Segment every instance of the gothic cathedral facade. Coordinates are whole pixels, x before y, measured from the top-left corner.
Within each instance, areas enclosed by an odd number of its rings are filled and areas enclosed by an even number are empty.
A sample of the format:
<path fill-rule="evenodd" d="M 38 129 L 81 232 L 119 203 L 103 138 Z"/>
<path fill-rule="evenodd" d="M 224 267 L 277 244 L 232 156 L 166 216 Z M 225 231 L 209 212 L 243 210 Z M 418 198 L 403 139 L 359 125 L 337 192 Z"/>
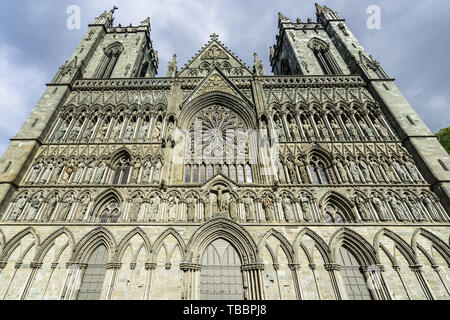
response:
<path fill-rule="evenodd" d="M 113 26 L 114 9 L 97 17 L 71 57 L 59 70 L 0 160 L 0 299 L 153 299 L 331 299 L 340 300 L 449 299 L 449 270 L 450 158 L 377 61 L 364 50 L 336 11 L 316 4 L 317 21 L 291 21 L 279 12 L 277 42 L 270 49 L 270 65 L 274 75 L 265 75 L 262 61 L 254 54 L 254 66 L 248 67 L 214 35 L 184 67 L 178 68 L 175 55 L 164 77 L 156 77 L 159 59 L 151 41 L 149 17 L 136 26 Z"/>

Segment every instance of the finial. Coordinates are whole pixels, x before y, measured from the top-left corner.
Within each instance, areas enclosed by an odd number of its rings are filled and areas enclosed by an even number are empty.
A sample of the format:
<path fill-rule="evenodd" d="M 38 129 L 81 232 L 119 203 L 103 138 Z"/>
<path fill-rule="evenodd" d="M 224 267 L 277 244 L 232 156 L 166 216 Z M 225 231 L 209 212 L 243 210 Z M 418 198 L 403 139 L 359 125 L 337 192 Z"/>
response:
<path fill-rule="evenodd" d="M 210 35 L 211 40 L 213 41 L 217 41 L 219 36 L 218 34 L 214 33 Z"/>
<path fill-rule="evenodd" d="M 115 14 L 113 13 L 118 9 L 120 9 L 116 6 L 113 6 L 113 7 L 110 11 L 111 14 Z"/>
<path fill-rule="evenodd" d="M 271 45 L 270 47 L 270 57 L 273 58 L 274 56 L 274 49 Z"/>
<path fill-rule="evenodd" d="M 289 19 L 280 12 L 278 12 L 278 16 L 279 20 L 288 20 L 289 22 Z"/>
<path fill-rule="evenodd" d="M 144 25 L 150 24 L 150 17 L 148 17 L 144 20 L 140 22 L 142 23 L 139 24 Z"/>
<path fill-rule="evenodd" d="M 301 19 L 300 18 L 296 18 L 296 23 L 301 23 Z"/>

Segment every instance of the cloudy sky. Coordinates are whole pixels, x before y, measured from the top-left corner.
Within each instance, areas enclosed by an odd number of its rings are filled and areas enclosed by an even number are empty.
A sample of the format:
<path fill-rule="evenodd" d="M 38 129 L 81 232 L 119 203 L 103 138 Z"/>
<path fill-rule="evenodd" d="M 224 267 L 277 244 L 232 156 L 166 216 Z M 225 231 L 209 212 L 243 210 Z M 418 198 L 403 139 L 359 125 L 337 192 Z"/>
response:
<path fill-rule="evenodd" d="M 220 40 L 248 65 L 252 65 L 254 51 L 262 59 L 269 75 L 269 46 L 273 44 L 277 29 L 277 12 L 281 12 L 292 20 L 298 17 L 305 21 L 309 16 L 315 21 L 314 1 L 298 0 L 95 0 L 76 1 L 72 0 L 3 0 L 0 15 L 0 153 L 1 155 L 9 143 L 39 99 L 45 88 L 45 83 L 50 82 L 58 68 L 66 61 L 81 40 L 93 18 L 105 10 L 109 10 L 115 5 L 119 7 L 115 15 L 115 24 L 136 25 L 147 17 L 151 16 L 152 38 L 160 59 L 159 76 L 165 76 L 167 65 L 173 54 L 177 54 L 179 67 L 185 64 L 209 38 L 212 33 L 218 33 Z M 450 83 L 447 78 L 450 72 L 448 32 L 450 28 L 450 0 L 398 0 L 394 1 L 368 0 L 322 0 L 321 3 L 338 11 L 347 21 L 349 27 L 369 53 L 378 60 L 390 76 L 397 79 L 396 84 L 434 133 L 450 124 L 450 113 L 447 108 L 450 97 Z M 66 27 L 69 16 L 66 9 L 71 5 L 78 5 L 81 11 L 81 28 L 71 30 Z M 378 5 L 381 15 L 381 28 L 377 30 L 367 28 L 368 13 L 367 8 L 371 5 Z"/>

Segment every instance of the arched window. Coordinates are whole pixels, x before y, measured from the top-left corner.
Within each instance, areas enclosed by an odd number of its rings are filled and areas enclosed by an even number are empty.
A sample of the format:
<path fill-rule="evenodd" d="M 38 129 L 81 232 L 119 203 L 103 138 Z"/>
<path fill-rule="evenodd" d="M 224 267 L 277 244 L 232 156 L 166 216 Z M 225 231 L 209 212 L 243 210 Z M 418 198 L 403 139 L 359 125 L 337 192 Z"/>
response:
<path fill-rule="evenodd" d="M 131 168 L 130 159 L 128 155 L 129 154 L 123 154 L 122 156 L 118 157 L 118 158 L 114 163 L 113 167 L 115 172 L 112 184 L 116 185 L 119 184 L 127 184 Z"/>
<path fill-rule="evenodd" d="M 327 204 L 326 208 L 325 209 L 324 218 L 326 222 L 331 223 L 344 223 L 345 221 L 343 214 L 340 211 L 335 205 L 331 204 Z"/>
<path fill-rule="evenodd" d="M 192 165 L 188 164 L 186 165 L 185 166 L 185 182 L 187 183 L 191 182 L 191 166 Z"/>
<path fill-rule="evenodd" d="M 119 57 L 123 51 L 123 45 L 117 42 L 104 49 L 104 55 L 99 64 L 95 73 L 94 74 L 94 78 L 110 78 Z"/>
<path fill-rule="evenodd" d="M 253 181 L 252 174 L 252 170 L 250 165 L 248 164 L 246 164 L 245 169 L 245 174 L 246 182 L 248 183 L 252 183 Z"/>
<path fill-rule="evenodd" d="M 192 182 L 197 183 L 199 180 L 199 169 L 197 164 L 196 163 L 193 167 L 192 180 Z"/>
<path fill-rule="evenodd" d="M 310 159 L 309 165 L 309 169 L 313 180 L 313 183 L 318 184 L 330 184 L 332 180 L 330 178 L 327 168 L 329 167 L 326 162 L 322 159 L 315 155 L 313 155 Z"/>
<path fill-rule="evenodd" d="M 101 211 L 100 220 L 101 223 L 115 223 L 117 222 L 120 215 L 120 213 L 118 207 L 118 202 L 114 200 L 111 200 L 106 206 L 105 205 Z"/>
<path fill-rule="evenodd" d="M 346 292 L 349 300 L 371 300 L 372 298 L 368 288 L 366 280 L 360 269 L 361 267 L 354 255 L 350 251 L 343 247 L 340 247 L 337 259 L 339 264 L 341 265 L 341 273 L 345 287 Z"/>
<path fill-rule="evenodd" d="M 103 245 L 99 245 L 91 254 L 88 260 L 87 267 L 84 274 L 77 300 L 98 300 L 100 299 L 106 272 L 106 264 L 108 260 L 108 255 L 107 248 Z"/>
<path fill-rule="evenodd" d="M 200 182 L 202 183 L 206 181 L 206 168 L 205 164 L 201 164 L 200 169 Z"/>
<path fill-rule="evenodd" d="M 308 44 L 308 46 L 313 52 L 324 74 L 329 75 L 334 75 L 343 74 L 339 66 L 336 62 L 330 51 L 329 44 L 317 38 L 313 38 Z"/>

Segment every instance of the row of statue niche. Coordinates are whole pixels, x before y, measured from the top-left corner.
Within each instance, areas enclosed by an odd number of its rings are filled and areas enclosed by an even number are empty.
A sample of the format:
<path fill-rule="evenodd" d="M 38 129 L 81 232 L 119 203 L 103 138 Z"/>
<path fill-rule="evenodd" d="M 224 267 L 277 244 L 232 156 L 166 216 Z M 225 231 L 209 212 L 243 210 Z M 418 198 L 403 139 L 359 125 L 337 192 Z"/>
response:
<path fill-rule="evenodd" d="M 329 119 L 329 125 L 334 137 L 330 134 L 328 127 L 322 119 L 312 120 L 301 117 L 301 124 L 306 140 L 310 141 L 325 140 L 325 141 L 332 140 L 346 141 L 348 139 L 356 141 L 365 140 L 371 141 L 382 140 L 391 140 L 391 136 L 387 128 L 376 118 L 373 121 L 374 130 L 362 119 L 357 121 L 361 134 L 349 118 L 345 118 L 343 121 L 345 131 L 341 126 L 337 120 L 333 118 Z M 291 141 L 303 141 L 301 130 L 292 116 L 287 121 L 287 125 L 286 129 L 280 117 L 274 116 L 274 127 L 279 135 L 279 141 L 288 141 L 289 136 Z M 316 126 L 318 134 L 317 134 L 313 127 Z M 312 126 L 310 121 L 314 121 Z M 262 127 L 266 128 L 265 123 Z"/>
<path fill-rule="evenodd" d="M 104 181 L 109 175 L 104 173 L 118 169 L 113 169 L 107 164 L 105 160 L 99 161 L 92 161 L 87 164 L 83 161 L 78 162 L 76 165 L 59 162 L 55 165 L 51 159 L 46 165 L 43 159 L 40 159 L 31 169 L 27 182 L 37 184 L 47 184 L 45 183 L 55 184 L 62 183 L 60 184 L 75 183 L 79 184 L 86 183 L 86 184 L 93 183 L 93 184 L 108 183 Z M 150 183 L 158 182 L 162 167 L 161 160 L 154 164 L 148 160 L 142 166 L 138 161 L 133 165 L 131 170 L 130 183 Z"/>
<path fill-rule="evenodd" d="M 76 121 L 69 131 L 70 121 L 63 120 L 59 128 L 54 135 L 52 142 L 57 143 L 67 142 L 70 143 L 81 142 L 87 143 L 93 140 L 97 142 L 118 142 L 116 141 L 130 142 L 134 141 L 141 142 L 160 142 L 162 133 L 162 122 L 159 117 L 150 132 L 150 122 L 143 119 L 137 129 L 137 121 L 129 120 L 125 127 L 123 121 L 111 118 L 111 120 L 97 121 L 99 120 L 88 120 L 83 130 L 84 120 Z M 171 122 L 169 122 L 167 129 L 169 135 L 175 125 Z"/>
<path fill-rule="evenodd" d="M 386 202 L 376 195 L 366 199 L 359 195 L 355 196 L 352 201 L 363 221 L 373 221 L 370 206 L 380 221 L 392 221 L 388 208 L 390 208 L 396 221 L 414 221 L 421 222 L 426 220 L 443 221 L 438 199 L 429 195 L 422 195 L 419 199 L 408 193 L 401 201 L 397 196 L 391 194 L 386 197 Z M 72 208 L 78 202 L 72 220 L 94 222 L 98 221 L 100 217 L 93 217 L 92 208 L 86 218 L 86 214 L 92 202 L 91 197 L 87 194 L 77 200 L 73 195 L 67 196 L 63 199 L 59 197 L 57 192 L 52 192 L 48 199 L 43 198 L 42 192 L 39 192 L 30 197 L 23 195 L 19 197 L 12 206 L 8 220 L 17 221 L 17 220 L 34 221 L 43 203 L 47 203 L 39 219 L 43 222 L 54 221 L 67 221 Z M 256 216 L 257 209 L 255 204 L 256 198 L 247 193 L 241 199 L 243 206 L 243 220 L 239 217 L 238 208 L 239 201 L 225 188 L 215 188 L 210 191 L 210 196 L 206 204 L 205 220 L 220 217 L 231 219 L 235 221 L 253 222 L 257 221 Z M 160 213 L 160 207 L 163 201 L 157 194 L 147 199 L 139 195 L 129 200 L 128 221 L 133 222 L 152 222 L 166 220 Z M 297 220 L 295 212 L 295 202 L 299 203 L 303 220 L 309 222 L 314 220 L 312 199 L 302 193 L 296 201 L 284 193 L 279 200 L 281 207 L 281 221 L 293 222 Z M 171 195 L 167 200 L 167 221 L 174 222 L 181 220 L 177 210 L 180 203 L 186 203 L 186 222 L 197 222 L 201 221 L 197 213 L 197 207 L 202 201 L 192 195 L 181 201 L 177 196 Z M 265 222 L 272 222 L 276 221 L 276 205 L 271 197 L 264 197 L 261 201 Z M 408 217 L 406 209 L 411 213 L 412 219 Z M 429 219 L 424 213 L 428 213 Z"/>
<path fill-rule="evenodd" d="M 364 181 L 368 183 L 385 182 L 403 182 L 407 183 L 414 182 L 418 183 L 423 181 L 415 165 L 409 160 L 405 160 L 402 165 L 397 160 L 389 161 L 382 161 L 378 162 L 373 159 L 368 163 L 362 160 L 357 161 L 353 160 L 343 161 L 339 159 L 334 159 L 333 163 L 341 179 L 341 183 L 360 183 Z M 305 164 L 301 159 L 295 159 L 292 157 L 279 162 L 286 168 L 286 172 L 281 166 L 278 170 L 278 178 L 281 183 L 288 183 L 287 175 L 288 175 L 290 183 L 294 184 L 303 183 L 309 184 L 311 180 L 307 172 Z M 395 178 L 395 173 L 399 177 Z"/>

